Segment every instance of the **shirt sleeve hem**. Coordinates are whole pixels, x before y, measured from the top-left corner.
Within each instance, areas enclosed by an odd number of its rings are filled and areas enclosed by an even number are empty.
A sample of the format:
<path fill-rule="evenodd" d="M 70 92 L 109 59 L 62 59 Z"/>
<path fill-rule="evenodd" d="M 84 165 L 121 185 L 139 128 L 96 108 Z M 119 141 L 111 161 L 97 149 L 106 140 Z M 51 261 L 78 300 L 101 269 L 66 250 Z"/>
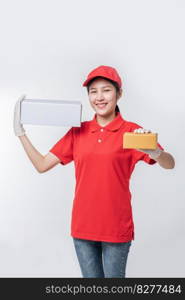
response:
<path fill-rule="evenodd" d="M 50 152 L 60 159 L 60 163 L 63 165 L 64 165 L 71 161 L 71 159 L 69 159 L 63 156 L 57 152 L 51 149 L 51 150 L 48 151 Z"/>

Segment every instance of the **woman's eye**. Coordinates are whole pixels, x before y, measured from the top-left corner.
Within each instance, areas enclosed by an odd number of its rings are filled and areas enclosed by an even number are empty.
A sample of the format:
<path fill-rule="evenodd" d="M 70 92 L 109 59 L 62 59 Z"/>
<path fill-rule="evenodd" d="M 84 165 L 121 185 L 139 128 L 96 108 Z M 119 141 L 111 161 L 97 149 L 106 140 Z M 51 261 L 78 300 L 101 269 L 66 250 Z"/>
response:
<path fill-rule="evenodd" d="M 103 91 L 105 92 L 112 91 L 110 89 L 106 89 L 106 90 Z M 91 93 L 96 93 L 96 91 L 91 91 Z"/>

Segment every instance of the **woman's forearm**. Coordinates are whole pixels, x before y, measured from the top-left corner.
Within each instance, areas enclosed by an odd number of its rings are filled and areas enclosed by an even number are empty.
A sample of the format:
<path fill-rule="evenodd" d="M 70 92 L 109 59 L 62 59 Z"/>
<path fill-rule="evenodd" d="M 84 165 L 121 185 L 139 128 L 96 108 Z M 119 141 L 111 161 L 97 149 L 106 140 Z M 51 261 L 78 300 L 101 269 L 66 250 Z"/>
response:
<path fill-rule="evenodd" d="M 39 173 L 41 172 L 44 158 L 44 156 L 40 153 L 37 150 L 32 144 L 26 135 L 21 135 L 23 136 L 19 136 L 19 138 L 29 158 L 32 163 L 36 169 Z"/>
<path fill-rule="evenodd" d="M 159 157 L 155 159 L 159 164 L 162 167 L 166 169 L 171 169 L 175 167 L 175 161 L 172 155 L 171 154 L 164 151 L 163 150 Z"/>

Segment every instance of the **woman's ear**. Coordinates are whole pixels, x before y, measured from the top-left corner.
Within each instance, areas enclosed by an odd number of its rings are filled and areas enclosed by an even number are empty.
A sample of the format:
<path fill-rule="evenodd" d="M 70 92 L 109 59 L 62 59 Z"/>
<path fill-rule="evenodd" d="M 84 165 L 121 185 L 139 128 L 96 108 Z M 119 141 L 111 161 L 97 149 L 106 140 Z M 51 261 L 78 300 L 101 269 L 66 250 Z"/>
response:
<path fill-rule="evenodd" d="M 121 98 L 123 93 L 123 91 L 121 87 L 118 93 L 118 98 L 117 99 Z"/>

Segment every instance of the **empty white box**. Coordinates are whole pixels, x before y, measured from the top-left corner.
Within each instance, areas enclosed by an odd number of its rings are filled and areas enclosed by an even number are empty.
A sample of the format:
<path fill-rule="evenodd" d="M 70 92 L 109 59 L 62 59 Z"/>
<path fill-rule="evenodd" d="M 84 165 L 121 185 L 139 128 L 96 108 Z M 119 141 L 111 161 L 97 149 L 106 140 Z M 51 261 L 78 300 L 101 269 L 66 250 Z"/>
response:
<path fill-rule="evenodd" d="M 24 99 L 21 103 L 21 118 L 20 120 L 22 124 L 42 125 L 63 126 L 75 126 L 80 127 L 81 125 L 82 105 L 80 101 L 71 101 L 57 100 L 35 99 Z"/>

